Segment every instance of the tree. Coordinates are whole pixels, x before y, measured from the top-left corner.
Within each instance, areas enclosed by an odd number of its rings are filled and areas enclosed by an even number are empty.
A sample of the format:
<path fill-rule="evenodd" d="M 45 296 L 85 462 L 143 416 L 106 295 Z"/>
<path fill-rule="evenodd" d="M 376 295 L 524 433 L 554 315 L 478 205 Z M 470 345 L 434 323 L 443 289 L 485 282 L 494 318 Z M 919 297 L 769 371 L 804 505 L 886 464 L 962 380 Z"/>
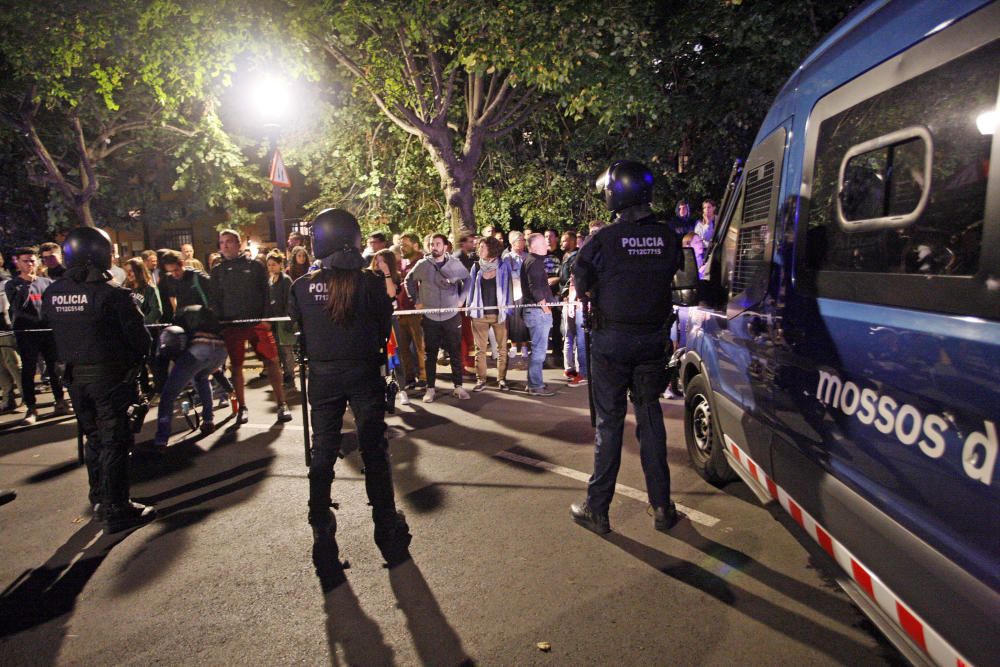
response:
<path fill-rule="evenodd" d="M 248 43 L 249 23 L 235 2 L 198 3 L 192 0 L 117 0 L 26 3 L 5 0 L 0 25 L 5 37 L 0 46 L 0 67 L 4 82 L 0 91 L 2 118 L 22 137 L 33 158 L 28 164 L 33 182 L 53 188 L 82 224 L 94 226 L 91 206 L 103 178 L 110 178 L 114 161 L 125 162 L 147 151 L 180 156 L 189 148 L 204 158 L 214 152 L 230 157 L 217 160 L 217 166 L 239 167 L 225 133 L 219 132 L 211 84 L 227 85 L 234 54 Z"/>
<path fill-rule="evenodd" d="M 391 10 L 376 0 L 301 5 L 292 22 L 292 31 L 310 45 L 321 48 L 394 125 L 418 139 L 437 171 L 454 232 L 475 227 L 474 181 L 487 145 L 518 130 L 538 110 L 579 114 L 586 112 L 630 113 L 631 101 L 618 98 L 616 106 L 609 104 L 624 78 L 635 77 L 641 70 L 636 61 L 650 37 L 642 22 L 643 11 L 619 11 L 586 0 L 565 0 L 557 4 L 527 0 L 508 0 L 498 3 L 471 3 L 460 1 L 409 0 L 393 3 Z"/>

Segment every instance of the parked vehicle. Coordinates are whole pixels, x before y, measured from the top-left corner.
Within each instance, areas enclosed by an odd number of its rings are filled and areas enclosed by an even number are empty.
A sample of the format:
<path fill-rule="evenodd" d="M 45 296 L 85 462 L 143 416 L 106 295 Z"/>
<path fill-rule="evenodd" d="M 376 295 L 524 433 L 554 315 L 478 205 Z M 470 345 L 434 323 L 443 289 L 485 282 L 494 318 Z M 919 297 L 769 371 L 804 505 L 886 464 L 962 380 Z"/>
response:
<path fill-rule="evenodd" d="M 687 445 L 692 463 L 713 484 L 741 477 L 763 502 L 778 502 L 842 569 L 844 589 L 913 663 L 1000 665 L 1000 495 L 997 484 L 1000 414 L 1000 135 L 997 131 L 1000 72 L 1000 3 L 971 0 L 883 0 L 862 6 L 831 33 L 801 65 L 777 97 L 724 202 L 697 303 L 690 311 L 686 348 L 679 371 L 684 390 Z"/>

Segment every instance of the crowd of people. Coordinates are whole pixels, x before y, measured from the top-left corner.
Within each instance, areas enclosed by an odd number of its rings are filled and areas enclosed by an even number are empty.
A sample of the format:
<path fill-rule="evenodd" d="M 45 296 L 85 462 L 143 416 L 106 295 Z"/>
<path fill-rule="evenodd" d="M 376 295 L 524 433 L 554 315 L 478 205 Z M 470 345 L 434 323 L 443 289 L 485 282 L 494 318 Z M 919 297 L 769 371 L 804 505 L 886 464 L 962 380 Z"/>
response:
<path fill-rule="evenodd" d="M 567 387 L 580 387 L 589 383 L 584 318 L 571 278 L 579 250 L 602 225 L 598 220 L 578 230 L 532 229 L 505 231 L 494 225 L 452 238 L 440 233 L 421 238 L 414 232 L 368 234 L 363 254 L 368 269 L 382 276 L 396 313 L 393 319 L 400 403 L 408 404 L 417 391 L 428 404 L 440 397 L 438 365 L 450 368 L 450 396 L 464 401 L 471 392 L 481 392 L 491 386 L 501 391 L 510 391 L 509 370 L 527 370 L 526 393 L 544 398 L 555 392 L 542 378 L 543 367 L 561 366 Z M 294 383 L 296 331 L 291 321 L 260 322 L 264 319 L 287 317 L 291 284 L 316 267 L 306 237 L 295 231 L 287 237 L 287 253 L 275 249 L 250 256 L 236 230 L 221 231 L 218 248 L 203 265 L 187 242 L 178 249 L 145 250 L 110 267 L 113 282 L 129 289 L 153 335 L 152 350 L 138 377 L 142 393 L 161 404 L 155 447 L 167 445 L 172 403 L 188 384 L 207 389 L 202 398 L 202 430 L 214 429 L 212 385 L 221 405 L 231 399 L 240 424 L 248 421 L 243 368 L 247 345 L 254 350 L 271 385 L 280 421 L 292 419 L 283 394 Z M 8 272 L 0 255 L 0 412 L 24 411 L 23 424 L 34 424 L 39 417 L 36 397 L 40 387 L 53 392 L 55 417 L 72 413 L 51 335 L 42 330 L 41 300 L 46 288 L 65 273 L 59 243 L 47 242 L 35 247 L 15 248 L 10 255 L 14 271 Z M 181 324 L 190 329 L 191 309 L 209 308 L 219 321 L 245 320 L 198 337 L 199 362 L 162 353 L 159 334 L 166 325 Z M 685 246 L 694 247 L 700 267 L 715 225 L 715 202 L 704 200 L 700 219 L 692 216 L 688 202 L 681 200 L 669 225 Z M 222 372 L 227 363 L 232 382 Z"/>
<path fill-rule="evenodd" d="M 336 555 L 330 492 L 346 406 L 355 413 L 378 544 L 390 566 L 408 558 L 409 530 L 393 499 L 384 422 L 394 373 L 403 405 L 420 389 L 424 404 L 438 399 L 438 365 L 450 367 L 451 397 L 467 401 L 466 379 L 478 393 L 491 386 L 490 365 L 496 365 L 495 389 L 509 392 L 508 370 L 517 364 L 527 371 L 526 394 L 540 398 L 555 394 L 542 375 L 546 363 L 560 364 L 568 387 L 592 385 L 591 409 L 597 425 L 595 466 L 586 501 L 570 506 L 573 519 L 594 532 L 608 532 L 607 508 L 618 470 L 626 396 L 635 404 L 640 444 L 657 529 L 668 530 L 677 517 L 670 495 L 660 397 L 666 389 L 672 281 L 684 246 L 693 248 L 700 270 L 715 227 L 715 203 L 704 201 L 702 218 L 693 222 L 687 202 L 680 201 L 669 224 L 660 224 L 651 209 L 653 175 L 639 163 L 615 162 L 600 180 L 614 224 L 606 230 L 598 220 L 579 230 L 502 230 L 492 225 L 451 238 L 441 233 L 427 235 L 371 233 L 364 244 L 356 218 L 346 211 L 329 209 L 315 217 L 309 241 L 317 247 L 315 262 L 306 239 L 296 232 L 288 236 L 288 255 L 278 250 L 250 254 L 237 230 L 223 229 L 205 269 L 188 243 L 178 249 L 147 250 L 118 264 L 108 235 L 91 227 L 72 230 L 62 247 L 52 242 L 13 250 L 16 275 L 0 273 L 0 386 L 3 411 L 18 410 L 15 389 L 23 400 L 25 426 L 38 420 L 36 370 L 52 389 L 55 415 L 76 414 L 83 433 L 94 512 L 112 533 L 151 520 L 156 510 L 130 500 L 125 462 L 131 442 L 131 413 L 140 393 L 160 399 L 153 451 L 167 450 L 177 397 L 190 385 L 200 398 L 202 433 L 215 430 L 213 381 L 231 402 L 237 425 L 249 422 L 244 368 L 248 346 L 254 351 L 271 386 L 279 423 L 292 420 L 284 392 L 295 378 L 297 341 L 309 360 L 311 418 L 309 519 L 316 543 Z M 73 403 L 66 401 L 63 370 Z"/>

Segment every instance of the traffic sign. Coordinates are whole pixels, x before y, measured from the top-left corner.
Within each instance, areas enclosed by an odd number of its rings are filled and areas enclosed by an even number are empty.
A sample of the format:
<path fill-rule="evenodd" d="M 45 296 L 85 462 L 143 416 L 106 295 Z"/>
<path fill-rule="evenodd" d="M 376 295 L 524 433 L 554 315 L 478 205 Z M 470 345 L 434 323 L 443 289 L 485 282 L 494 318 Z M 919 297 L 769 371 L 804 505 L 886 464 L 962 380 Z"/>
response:
<path fill-rule="evenodd" d="M 287 188 L 291 187 L 290 177 L 289 177 L 279 151 L 276 148 L 272 161 L 270 172 L 270 180 L 273 185 Z"/>

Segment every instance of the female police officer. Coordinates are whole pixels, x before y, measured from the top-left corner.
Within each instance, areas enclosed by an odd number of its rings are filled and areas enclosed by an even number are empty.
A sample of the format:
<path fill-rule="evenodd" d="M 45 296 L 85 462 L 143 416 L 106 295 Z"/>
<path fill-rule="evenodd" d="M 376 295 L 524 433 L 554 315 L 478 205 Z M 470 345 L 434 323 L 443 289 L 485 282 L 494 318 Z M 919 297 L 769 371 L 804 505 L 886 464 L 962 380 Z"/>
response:
<path fill-rule="evenodd" d="M 309 369 L 308 395 L 313 433 L 310 468 L 309 519 L 317 544 L 335 545 L 336 520 L 331 509 L 331 486 L 341 444 L 341 430 L 345 409 L 349 403 L 356 423 L 359 446 L 364 461 L 366 489 L 375 525 L 374 540 L 390 567 L 408 560 L 410 536 L 403 514 L 396 511 L 385 433 L 385 383 L 379 367 L 385 362 L 385 347 L 390 334 L 392 307 L 382 279 L 368 271 L 362 271 L 361 234 L 356 218 L 342 209 L 327 209 L 316 216 L 311 225 L 312 244 L 321 269 L 305 274 L 293 284 L 289 301 L 289 315 L 298 322 L 307 350 Z"/>

